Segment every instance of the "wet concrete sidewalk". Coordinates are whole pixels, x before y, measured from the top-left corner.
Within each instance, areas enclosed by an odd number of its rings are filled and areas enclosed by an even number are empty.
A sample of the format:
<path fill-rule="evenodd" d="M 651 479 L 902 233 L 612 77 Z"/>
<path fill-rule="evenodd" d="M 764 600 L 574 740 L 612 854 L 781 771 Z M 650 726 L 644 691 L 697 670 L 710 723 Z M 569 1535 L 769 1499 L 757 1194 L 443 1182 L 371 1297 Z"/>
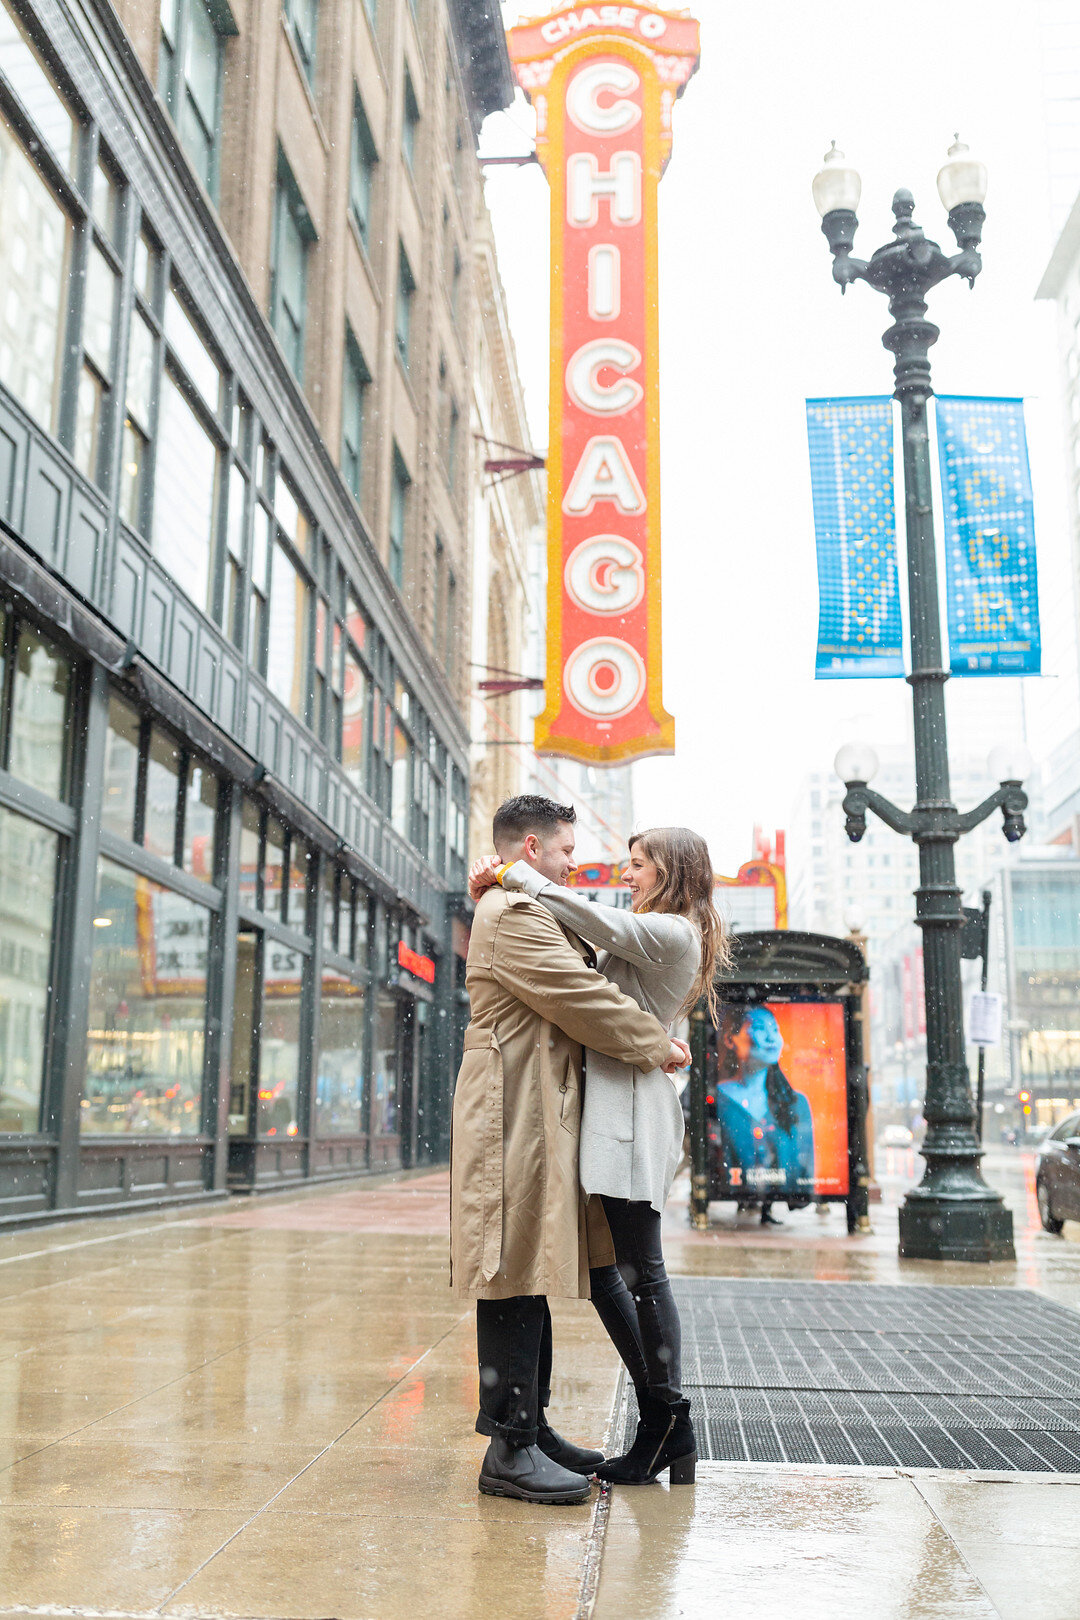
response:
<path fill-rule="evenodd" d="M 447 1285 L 447 1178 L 440 1175 L 249 1202 L 209 1216 L 72 1223 L 0 1237 L 0 1613 L 57 1612 L 362 1619 L 437 1611 L 442 1617 L 574 1615 L 592 1524 L 592 1509 L 531 1507 L 478 1495 L 475 1481 L 485 1442 L 472 1431 L 477 1396 L 472 1312 L 453 1300 Z M 559 1416 L 570 1433 L 602 1435 L 612 1408 L 618 1367 L 588 1305 L 557 1310 Z"/>
<path fill-rule="evenodd" d="M 1080 1482 L 1072 1479 L 703 1464 L 696 1487 L 623 1490 L 583 1508 L 538 1508 L 477 1495 L 476 1474 L 485 1443 L 475 1435 L 475 1352 L 471 1313 L 453 1301 L 446 1285 L 446 1177 L 434 1175 L 307 1190 L 209 1213 L 76 1223 L 0 1236 L 0 1612 L 365 1620 L 436 1610 L 444 1618 L 641 1620 L 753 1613 L 756 1620 L 815 1620 L 853 1606 L 879 1620 L 998 1616 L 1013 1620 L 1080 1620 Z M 888 1203 L 875 1211 L 875 1236 L 848 1240 L 838 1210 L 824 1222 L 810 1210 L 767 1233 L 725 1217 L 710 1234 L 690 1234 L 677 1199 L 667 1214 L 671 1270 L 699 1274 L 1034 1287 L 1068 1305 L 1080 1305 L 1080 1242 L 1047 1238 L 1035 1226 L 1029 1164 L 1017 1157 L 989 1167 L 1018 1213 L 1020 1264 L 986 1269 L 900 1265 L 895 1256 L 895 1196 L 915 1164 L 885 1165 Z M 557 1307 L 554 1421 L 577 1439 L 602 1439 L 610 1421 L 619 1369 L 588 1305 Z"/>

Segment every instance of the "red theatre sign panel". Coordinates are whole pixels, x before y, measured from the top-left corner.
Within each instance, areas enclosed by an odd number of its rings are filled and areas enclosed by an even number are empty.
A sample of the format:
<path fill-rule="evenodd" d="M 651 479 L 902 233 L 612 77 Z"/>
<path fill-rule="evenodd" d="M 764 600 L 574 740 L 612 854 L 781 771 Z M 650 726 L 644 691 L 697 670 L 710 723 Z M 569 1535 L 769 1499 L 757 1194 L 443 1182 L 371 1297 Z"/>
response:
<path fill-rule="evenodd" d="M 548 609 L 547 706 L 536 722 L 536 750 L 602 765 L 674 751 L 674 723 L 661 702 L 657 215 L 657 187 L 672 144 L 672 106 L 698 65 L 699 25 L 688 15 L 632 5 L 569 6 L 509 30 L 508 45 L 516 76 L 536 109 L 538 153 L 551 189 L 551 343 L 548 526 Z"/>

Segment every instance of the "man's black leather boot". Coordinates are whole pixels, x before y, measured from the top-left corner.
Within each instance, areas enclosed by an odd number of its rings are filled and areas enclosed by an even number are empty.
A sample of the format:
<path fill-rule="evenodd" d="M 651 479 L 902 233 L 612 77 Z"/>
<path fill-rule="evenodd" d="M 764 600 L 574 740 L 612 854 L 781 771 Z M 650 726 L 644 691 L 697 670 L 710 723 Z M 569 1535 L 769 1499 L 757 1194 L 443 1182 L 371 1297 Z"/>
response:
<path fill-rule="evenodd" d="M 590 1475 L 595 1468 L 604 1461 L 604 1454 L 596 1450 L 578 1446 L 564 1438 L 541 1417 L 538 1427 L 537 1445 L 550 1459 L 565 1468 L 583 1475 Z"/>
<path fill-rule="evenodd" d="M 571 1504 L 585 1502 L 591 1494 L 591 1484 L 588 1479 L 559 1465 L 535 1445 L 516 1447 L 497 1435 L 491 1439 L 479 1476 L 479 1490 L 484 1494 L 511 1497 L 530 1502 L 560 1504 Z"/>

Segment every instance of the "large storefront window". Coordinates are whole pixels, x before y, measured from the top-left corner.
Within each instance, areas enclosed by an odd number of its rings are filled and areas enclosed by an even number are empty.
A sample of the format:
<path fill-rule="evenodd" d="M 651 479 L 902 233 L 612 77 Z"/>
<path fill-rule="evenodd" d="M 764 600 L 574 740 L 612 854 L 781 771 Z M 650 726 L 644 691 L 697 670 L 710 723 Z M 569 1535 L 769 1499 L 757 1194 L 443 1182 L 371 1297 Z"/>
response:
<path fill-rule="evenodd" d="M 207 1005 L 207 966 L 210 914 L 206 908 L 104 858 L 100 861 L 92 950 L 86 1087 L 81 1110 L 81 1129 L 86 1134 L 194 1135 L 200 1131 Z"/>
<path fill-rule="evenodd" d="M 58 860 L 58 835 L 15 813 L 0 808 L 0 1132 L 36 1132 L 39 1128 L 50 984 L 51 947 Z"/>
<path fill-rule="evenodd" d="M 315 1102 L 315 1135 L 322 1137 L 363 1134 L 365 990 L 342 975 L 326 970 L 322 979 L 319 1052 Z"/>
<path fill-rule="evenodd" d="M 71 682 L 71 664 L 49 641 L 24 624 L 17 631 L 10 730 L 9 770 L 22 781 L 57 799 L 65 793 L 68 733 L 68 710 Z"/>
<path fill-rule="evenodd" d="M 205 882 L 214 882 L 220 785 L 217 775 L 175 741 L 169 732 L 141 717 L 136 709 L 113 691 L 109 700 L 109 716 L 105 748 L 102 829 L 126 841 L 138 843 L 157 856 Z"/>
<path fill-rule="evenodd" d="M 300 1052 L 300 1024 L 304 957 L 299 953 L 269 938 L 264 941 L 264 987 L 260 1047 L 257 1131 L 260 1136 L 295 1136 L 298 1130 L 297 1117 Z"/>

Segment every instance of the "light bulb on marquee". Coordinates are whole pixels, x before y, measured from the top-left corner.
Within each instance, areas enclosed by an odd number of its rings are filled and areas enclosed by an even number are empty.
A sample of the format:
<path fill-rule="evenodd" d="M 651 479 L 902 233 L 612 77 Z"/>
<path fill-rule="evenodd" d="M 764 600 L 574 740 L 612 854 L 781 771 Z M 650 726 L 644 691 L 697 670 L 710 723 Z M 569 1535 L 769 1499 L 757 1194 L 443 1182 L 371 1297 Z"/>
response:
<path fill-rule="evenodd" d="M 651 5 L 569 5 L 508 31 L 508 48 L 518 81 L 535 106 L 538 154 L 551 186 L 551 352 L 548 475 L 548 630 L 546 706 L 536 722 L 536 751 L 599 764 L 616 764 L 674 750 L 674 720 L 663 708 L 661 684 L 657 229 L 657 187 L 672 144 L 671 109 L 699 63 L 699 24 L 685 12 L 664 12 Z"/>

